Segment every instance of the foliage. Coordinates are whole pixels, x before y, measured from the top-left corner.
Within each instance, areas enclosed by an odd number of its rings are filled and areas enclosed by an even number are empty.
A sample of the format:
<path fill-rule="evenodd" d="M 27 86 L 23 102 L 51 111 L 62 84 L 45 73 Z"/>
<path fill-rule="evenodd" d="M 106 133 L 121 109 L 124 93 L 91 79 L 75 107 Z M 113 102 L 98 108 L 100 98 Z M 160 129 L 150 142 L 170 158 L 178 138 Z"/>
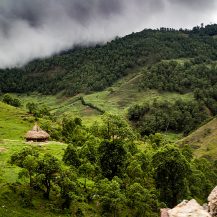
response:
<path fill-rule="evenodd" d="M 121 191 L 120 187 L 120 183 L 119 183 L 114 179 L 110 181 L 106 179 L 99 181 L 98 188 L 99 200 L 101 204 L 102 210 L 102 215 L 104 215 L 108 213 L 112 213 L 114 217 L 118 216 L 118 212 L 122 209 L 123 209 L 126 202 L 126 200 L 125 196 Z"/>
<path fill-rule="evenodd" d="M 53 156 L 49 154 L 45 154 L 43 158 L 38 160 L 38 171 L 37 169 L 38 174 L 37 179 L 38 183 L 46 188 L 45 194 L 44 194 L 47 199 L 49 199 L 52 182 L 55 178 L 57 174 L 60 170 L 60 165 L 58 159 Z"/>
<path fill-rule="evenodd" d="M 11 157 L 10 163 L 13 164 L 14 164 L 24 169 L 19 173 L 20 177 L 24 176 L 29 177 L 29 182 L 31 189 L 33 186 L 33 178 L 38 168 L 38 164 L 37 159 L 39 155 L 39 154 L 36 150 L 28 148 L 26 148 L 21 151 L 22 152 L 16 153 L 14 153 Z"/>
<path fill-rule="evenodd" d="M 216 106 L 217 108 L 217 88 L 216 84 L 217 80 L 216 71 L 217 69 L 216 62 L 209 63 L 209 59 L 205 58 L 203 61 L 198 59 L 199 57 L 195 58 L 190 61 L 185 61 L 184 63 L 180 63 L 176 61 L 163 61 L 152 66 L 144 75 L 143 80 L 140 85 L 144 88 L 156 89 L 160 91 L 178 92 L 182 94 L 185 93 L 193 92 L 196 100 L 200 102 L 203 102 L 212 113 L 213 115 L 217 114 Z M 138 112 L 143 112 L 138 109 L 137 113 Z"/>
<path fill-rule="evenodd" d="M 75 167 L 79 167 L 81 163 L 78 155 L 77 150 L 74 146 L 75 145 L 70 144 L 72 145 L 68 145 L 68 146 L 65 152 L 64 151 L 63 161 L 65 164 L 70 165 Z"/>
<path fill-rule="evenodd" d="M 82 126 L 82 122 L 80 118 L 76 118 L 72 119 L 68 118 L 64 118 L 62 122 L 62 135 L 65 142 L 69 143 L 73 143 L 81 146 L 87 140 L 87 136 L 88 136 L 86 131 Z"/>
<path fill-rule="evenodd" d="M 27 111 L 28 109 L 29 114 L 31 114 L 35 117 L 38 118 L 47 117 L 51 119 L 52 119 L 52 116 L 50 112 L 48 107 L 44 106 L 40 106 L 36 103 L 32 102 L 28 102 L 26 105 Z"/>
<path fill-rule="evenodd" d="M 99 154 L 99 160 L 102 173 L 105 177 L 111 180 L 114 176 L 119 176 L 121 177 L 124 172 L 126 160 L 127 158 L 127 154 L 122 141 L 108 141 L 104 140 L 100 145 L 98 150 Z"/>
<path fill-rule="evenodd" d="M 76 202 L 79 197 L 78 196 L 78 192 L 79 187 L 76 174 L 72 171 L 67 169 L 67 170 L 62 168 L 60 171 L 60 175 L 58 178 L 57 182 L 59 187 L 60 187 L 60 192 L 61 204 L 61 209 L 69 209 L 72 202 Z"/>
<path fill-rule="evenodd" d="M 36 91 L 45 94 L 55 94 L 62 91 L 68 95 L 75 95 L 82 92 L 98 91 L 110 86 L 116 81 L 131 72 L 134 68 L 142 66 L 148 66 L 161 60 L 166 59 L 189 58 L 193 58 L 204 55 L 206 59 L 216 60 L 217 54 L 216 52 L 217 42 L 212 36 L 216 33 L 216 25 L 209 25 L 203 29 L 196 27 L 191 31 L 183 30 L 177 31 L 173 29 L 165 28 L 158 30 L 154 30 L 146 29 L 141 32 L 129 35 L 122 38 L 118 38 L 104 45 L 99 45 L 91 47 L 78 47 L 58 55 L 46 59 L 33 61 L 22 68 L 17 68 L 0 70 L 0 86 L 3 93 L 9 92 L 24 93 Z"/>
<path fill-rule="evenodd" d="M 4 94 L 3 97 L 2 101 L 7 104 L 15 107 L 21 107 L 21 105 L 22 105 L 20 100 L 17 98 L 15 98 L 9 94 Z"/>
<path fill-rule="evenodd" d="M 63 212 L 68 212 L 75 216 L 78 215 L 89 216 L 93 215 L 98 216 L 147 216 L 154 217 L 158 216 L 159 208 L 166 206 L 172 207 L 182 200 L 193 197 L 202 202 L 206 199 L 210 191 L 217 183 L 215 162 L 211 162 L 205 159 L 195 159 L 192 154 L 192 150 L 187 145 L 180 148 L 178 146 L 169 144 L 167 140 L 160 134 L 151 135 L 146 137 L 146 144 L 142 150 L 135 145 L 136 141 L 129 140 L 124 137 L 107 140 L 97 133 L 89 136 L 85 142 L 78 141 L 79 145 L 71 144 L 64 150 L 62 160 L 40 150 L 26 148 L 11 156 L 11 163 L 12 163 L 22 168 L 20 175 L 33 178 L 29 187 L 25 186 L 25 180 L 21 185 L 23 189 L 20 192 L 15 185 L 14 189 L 20 200 L 25 206 L 35 206 L 34 199 L 40 197 L 42 191 L 49 202 L 49 208 L 58 213 Z M 104 128 L 103 124 L 98 130 L 102 132 Z"/>
<path fill-rule="evenodd" d="M 195 102 L 187 102 L 178 100 L 174 103 L 168 102 L 158 102 L 156 101 L 152 104 L 136 105 L 129 108 L 128 115 L 129 120 L 133 122 L 139 128 L 141 135 L 149 135 L 158 132 L 165 132 L 169 131 L 179 132 L 183 132 L 187 134 L 196 128 L 206 120 L 209 116 L 203 104 Z"/>
<path fill-rule="evenodd" d="M 111 138 L 114 142 L 114 140 L 133 139 L 135 137 L 132 130 L 126 121 L 118 115 L 111 114 L 107 114 L 107 113 L 101 118 L 103 119 L 102 134 L 103 138 L 106 139 L 110 140 Z"/>
<path fill-rule="evenodd" d="M 185 192 L 187 191 L 186 180 L 190 173 L 190 166 L 189 164 L 178 148 L 174 147 L 175 146 L 168 145 L 158 150 L 153 157 L 153 165 L 155 169 L 156 176 L 155 181 L 156 179 L 156 186 L 160 191 L 160 196 L 161 200 L 165 202 L 169 207 L 173 207 L 188 194 Z"/>

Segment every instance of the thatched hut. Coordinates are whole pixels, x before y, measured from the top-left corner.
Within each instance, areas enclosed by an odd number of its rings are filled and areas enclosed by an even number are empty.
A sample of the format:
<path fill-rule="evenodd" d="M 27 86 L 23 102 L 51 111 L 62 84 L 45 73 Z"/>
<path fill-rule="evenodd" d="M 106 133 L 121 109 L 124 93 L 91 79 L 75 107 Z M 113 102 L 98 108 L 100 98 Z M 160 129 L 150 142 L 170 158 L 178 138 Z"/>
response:
<path fill-rule="evenodd" d="M 46 132 L 41 129 L 36 123 L 32 130 L 28 131 L 26 135 L 25 136 L 27 143 L 28 141 L 39 142 L 45 142 L 49 139 L 50 135 Z"/>

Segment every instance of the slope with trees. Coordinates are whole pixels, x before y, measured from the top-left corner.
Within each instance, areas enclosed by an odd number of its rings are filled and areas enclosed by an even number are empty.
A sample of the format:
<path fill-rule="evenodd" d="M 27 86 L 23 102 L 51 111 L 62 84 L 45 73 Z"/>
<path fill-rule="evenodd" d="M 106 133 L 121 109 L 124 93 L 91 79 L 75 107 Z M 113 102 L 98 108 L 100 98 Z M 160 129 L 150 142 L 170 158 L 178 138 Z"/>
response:
<path fill-rule="evenodd" d="M 46 94 L 55 94 L 61 91 L 68 95 L 75 95 L 82 92 L 98 91 L 110 86 L 116 81 L 129 73 L 136 67 L 147 66 L 165 59 L 188 58 L 194 58 L 198 56 L 202 56 L 215 61 L 217 57 L 217 42 L 214 37 L 216 25 L 205 27 L 206 32 L 201 28 L 197 31 L 177 30 L 165 28 L 158 30 L 154 30 L 146 29 L 141 32 L 132 34 L 122 38 L 118 38 L 104 45 L 97 45 L 91 48 L 86 48 L 78 47 L 47 59 L 39 60 L 34 61 L 21 68 L 17 68 L 0 70 L 0 86 L 2 92 L 11 92 L 24 93 L 37 91 Z M 200 34 L 202 30 L 204 33 Z"/>

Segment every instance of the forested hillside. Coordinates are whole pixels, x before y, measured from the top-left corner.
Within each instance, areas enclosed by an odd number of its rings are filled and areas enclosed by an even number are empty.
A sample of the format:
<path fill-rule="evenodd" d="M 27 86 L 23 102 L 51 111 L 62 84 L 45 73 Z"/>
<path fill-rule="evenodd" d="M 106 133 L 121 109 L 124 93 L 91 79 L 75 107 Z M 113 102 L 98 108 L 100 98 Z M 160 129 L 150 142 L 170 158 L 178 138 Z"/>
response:
<path fill-rule="evenodd" d="M 216 162 L 201 158 L 195 158 L 190 147 L 186 145 L 179 147 L 167 140 L 164 136 L 159 134 L 151 135 L 142 141 L 125 120 L 116 115 L 110 115 L 104 114 L 101 124 L 94 124 L 89 127 L 83 125 L 81 119 L 77 118 L 71 119 L 65 118 L 58 128 L 59 136 L 58 140 L 63 142 L 33 143 L 25 143 L 22 139 L 8 140 L 14 136 L 1 135 L 0 146 L 0 205 L 0 216 L 11 217 L 11 213 L 17 217 L 24 216 L 45 217 L 56 216 L 84 216 L 109 216 L 123 217 L 127 216 L 158 217 L 162 207 L 172 207 L 185 198 L 194 198 L 203 203 L 211 190 L 216 184 Z M 22 135 L 23 131 L 17 123 L 24 113 L 15 115 L 16 108 L 0 104 L 1 108 L 9 109 L 8 114 L 13 117 L 15 124 L 1 129 L 9 131 L 14 128 L 16 133 Z M 27 129 L 31 121 L 31 115 L 21 124 Z"/>
<path fill-rule="evenodd" d="M 216 25 L 209 25 L 204 28 L 196 27 L 191 30 L 181 30 L 177 31 L 173 29 L 163 28 L 159 30 L 145 30 L 141 32 L 132 34 L 122 38 L 118 38 L 104 45 L 99 45 L 87 48 L 78 47 L 72 50 L 66 51 L 63 53 L 47 59 L 40 60 L 36 60 L 21 68 L 8 69 L 0 71 L 0 90 L 3 92 L 10 92 L 23 93 L 37 91 L 46 94 L 54 94 L 62 91 L 67 95 L 75 95 L 82 92 L 98 91 L 110 86 L 117 80 L 130 73 L 134 68 L 139 67 L 149 66 L 162 60 L 182 58 L 193 58 L 206 60 L 213 61 L 217 60 L 217 41 L 215 38 L 217 31 Z"/>
<path fill-rule="evenodd" d="M 215 139 L 216 135 L 217 93 L 217 24 L 204 27 L 196 27 L 191 30 L 178 30 L 164 28 L 157 30 L 147 30 L 114 40 L 106 44 L 86 48 L 78 47 L 47 59 L 36 60 L 21 68 L 0 70 L 0 151 L 0 216 L 11 217 L 29 216 L 33 217 L 68 216 L 86 217 L 108 216 L 123 217 L 127 216 L 158 217 L 162 207 L 172 207 L 184 199 L 194 198 L 201 204 L 205 202 L 209 193 L 217 184 Z M 44 131 L 50 133 L 50 141 L 46 143 L 24 142 L 24 135 L 36 121 Z"/>

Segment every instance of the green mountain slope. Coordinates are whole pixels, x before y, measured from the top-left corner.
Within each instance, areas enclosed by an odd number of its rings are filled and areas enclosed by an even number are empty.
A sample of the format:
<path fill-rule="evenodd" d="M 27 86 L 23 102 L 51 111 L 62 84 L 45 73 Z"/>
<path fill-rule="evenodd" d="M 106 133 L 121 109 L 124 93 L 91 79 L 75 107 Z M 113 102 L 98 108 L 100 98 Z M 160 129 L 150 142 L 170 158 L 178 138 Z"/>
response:
<path fill-rule="evenodd" d="M 87 93 L 91 91 L 97 91 L 105 89 L 121 78 L 131 73 L 136 67 L 145 66 L 149 66 L 164 59 L 190 58 L 194 58 L 200 56 L 213 60 L 217 60 L 217 40 L 212 36 L 216 34 L 216 25 L 209 26 L 204 29 L 193 29 L 192 31 L 184 30 L 177 31 L 172 29 L 150 30 L 145 30 L 141 32 L 132 34 L 128 36 L 114 40 L 104 45 L 100 45 L 90 48 L 78 48 L 47 59 L 39 60 L 34 61 L 22 68 L 9 69 L 5 70 L 0 70 L 0 86 L 2 92 L 17 92 L 22 93 L 38 91 L 44 94 L 55 94 L 62 91 L 67 95 L 75 95 L 79 93 Z"/>
<path fill-rule="evenodd" d="M 32 124 L 28 121 L 29 118 L 25 111 L 21 110 L 21 109 L 10 106 L 1 102 L 0 103 L 0 140 L 3 139 L 14 139 L 12 140 L 22 139 L 22 138 L 27 130 L 29 129 Z"/>
<path fill-rule="evenodd" d="M 217 118 L 215 118 L 203 126 L 202 126 L 194 132 L 180 141 L 178 143 L 191 145 L 194 150 L 194 154 L 198 157 L 203 157 L 210 158 L 216 160 L 217 160 L 217 154 L 216 156 L 217 150 Z"/>
<path fill-rule="evenodd" d="M 0 102 L 0 216 L 31 216 L 35 217 L 44 216 L 111 216 L 158 216 L 160 207 L 174 205 L 185 198 L 196 198 L 203 203 L 211 189 L 216 185 L 216 169 L 215 162 L 193 157 L 189 148 L 171 144 L 190 132 L 195 131 L 178 143 L 189 143 L 194 149 L 195 157 L 204 156 L 212 160 L 216 158 L 216 147 L 217 119 L 213 117 L 217 114 L 217 41 L 214 36 L 217 32 L 216 24 L 205 28 L 195 28 L 191 31 L 185 30 L 176 31 L 172 29 L 148 30 L 117 39 L 105 45 L 88 48 L 78 48 L 47 59 L 34 61 L 23 68 L 0 70 L 0 87 L 2 93 L 9 92 L 20 98 L 23 107 L 15 108 Z M 73 144 L 69 146 L 59 142 L 50 142 L 42 144 L 26 143 L 23 138 L 27 130 L 31 128 L 35 120 L 32 116 L 27 114 L 26 105 L 29 101 L 49 107 L 50 115 L 43 115 L 48 127 L 56 132 L 58 140 Z M 33 147 L 40 155 L 22 154 L 15 167 L 8 162 L 13 154 L 20 151 L 25 147 Z M 45 199 L 47 178 L 50 173 L 51 200 Z M 29 169 L 33 172 L 33 189 L 30 183 L 30 173 L 26 173 Z M 56 157 L 61 168 L 55 169 L 56 160 L 51 156 L 45 154 L 51 154 Z M 25 168 L 24 172 L 26 177 L 19 179 L 21 167 Z M 95 121 L 101 121 L 99 125 L 87 126 Z M 102 117 L 103 112 L 114 114 Z M 80 119 L 74 117 L 81 117 L 86 124 L 82 125 Z M 137 137 L 137 131 L 144 137 Z M 67 207 L 65 201 L 70 205 L 67 209 L 61 210 Z M 167 136 L 154 134 L 159 132 Z M 207 123 L 197 130 L 203 123 Z M 168 178 L 165 180 L 165 171 Z M 206 122 L 213 118 L 212 122 Z"/>
<path fill-rule="evenodd" d="M 51 113 L 55 114 L 58 118 L 66 116 L 76 116 L 81 117 L 85 124 L 90 124 L 95 121 L 99 121 L 102 114 L 93 108 L 86 105 L 83 105 L 79 99 L 79 96 L 82 96 L 85 102 L 89 103 L 106 112 L 115 114 L 119 114 L 123 116 L 127 116 L 128 109 L 132 106 L 136 104 L 149 103 L 156 101 L 166 101 L 173 102 L 178 99 L 186 101 L 190 101 L 194 100 L 192 93 L 181 94 L 174 92 L 161 92 L 155 89 L 151 90 L 146 90 L 140 87 L 144 74 L 144 68 L 137 68 L 134 72 L 127 76 L 117 81 L 115 84 L 103 91 L 94 92 L 89 94 L 84 94 L 73 97 L 64 97 L 60 95 L 48 96 L 43 95 L 39 94 L 16 94 L 16 97 L 19 97 L 25 106 L 29 102 L 34 102 L 40 105 L 45 105 L 51 109 Z"/>

